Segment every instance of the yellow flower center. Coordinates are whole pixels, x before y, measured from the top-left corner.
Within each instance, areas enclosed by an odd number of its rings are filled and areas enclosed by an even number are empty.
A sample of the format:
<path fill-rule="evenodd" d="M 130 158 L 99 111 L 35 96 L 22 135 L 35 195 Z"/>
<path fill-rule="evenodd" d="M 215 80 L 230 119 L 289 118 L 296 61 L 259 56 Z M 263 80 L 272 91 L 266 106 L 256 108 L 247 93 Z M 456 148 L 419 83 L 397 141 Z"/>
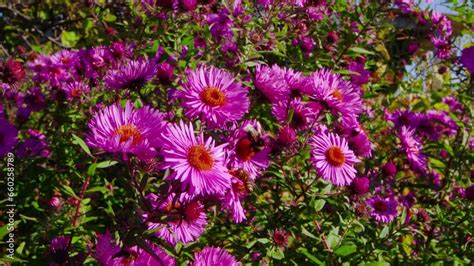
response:
<path fill-rule="evenodd" d="M 136 145 L 142 141 L 142 135 L 135 125 L 129 124 L 125 125 L 123 125 L 119 127 L 116 131 L 116 132 L 120 137 L 120 143 L 126 142 L 132 139 L 132 145 Z"/>
<path fill-rule="evenodd" d="M 334 147 L 336 146 L 329 148 L 326 152 L 325 157 L 326 155 L 326 160 L 332 165 L 338 167 L 344 164 L 345 162 L 345 156 L 341 149 L 338 147 Z"/>
<path fill-rule="evenodd" d="M 344 100 L 343 99 L 343 95 L 341 91 L 342 90 L 336 89 L 330 94 L 333 96 L 333 97 L 340 101 Z"/>
<path fill-rule="evenodd" d="M 213 166 L 214 164 L 214 160 L 211 155 L 209 151 L 202 145 L 193 145 L 189 150 L 187 154 L 187 158 L 190 165 L 199 170 L 204 171 L 210 170 Z"/>
<path fill-rule="evenodd" d="M 223 91 L 217 88 L 213 87 L 209 87 L 202 91 L 200 95 L 202 101 L 211 107 L 222 106 L 225 104 L 226 100 L 225 93 L 224 95 Z"/>

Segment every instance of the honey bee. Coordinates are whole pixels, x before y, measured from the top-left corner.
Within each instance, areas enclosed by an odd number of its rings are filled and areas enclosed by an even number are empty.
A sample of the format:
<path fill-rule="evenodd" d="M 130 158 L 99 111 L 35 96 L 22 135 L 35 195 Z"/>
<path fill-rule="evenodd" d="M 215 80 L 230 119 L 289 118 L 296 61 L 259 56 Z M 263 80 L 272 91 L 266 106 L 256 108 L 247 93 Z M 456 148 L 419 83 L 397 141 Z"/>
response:
<path fill-rule="evenodd" d="M 244 130 L 247 134 L 247 138 L 250 140 L 251 144 L 251 146 L 254 152 L 259 152 L 265 148 L 265 141 L 263 137 L 262 138 L 262 133 L 257 130 L 256 128 L 251 125 L 247 125 L 244 129 Z"/>

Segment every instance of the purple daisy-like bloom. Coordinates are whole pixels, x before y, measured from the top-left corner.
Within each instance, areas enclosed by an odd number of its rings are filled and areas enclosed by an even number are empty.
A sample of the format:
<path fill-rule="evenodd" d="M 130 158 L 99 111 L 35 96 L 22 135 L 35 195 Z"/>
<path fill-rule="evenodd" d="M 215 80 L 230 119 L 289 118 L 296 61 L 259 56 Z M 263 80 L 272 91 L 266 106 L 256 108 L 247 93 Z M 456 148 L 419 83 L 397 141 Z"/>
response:
<path fill-rule="evenodd" d="M 361 176 L 363 177 L 359 177 L 355 178 L 351 184 L 351 188 L 353 192 L 357 195 L 362 195 L 368 192 L 370 188 L 370 181 L 368 177 L 366 176 Z"/>
<path fill-rule="evenodd" d="M 311 77 L 311 97 L 325 104 L 331 111 L 335 115 L 342 118 L 343 123 L 349 125 L 353 124 L 362 110 L 362 101 L 360 95 L 360 91 L 349 82 L 343 79 L 337 74 L 332 73 L 329 69 L 322 69 L 321 70 L 315 71 Z"/>
<path fill-rule="evenodd" d="M 174 172 L 167 178 L 173 180 L 179 180 L 184 188 L 191 194 L 197 194 L 201 195 L 208 194 L 220 194 L 230 188 L 230 183 L 231 177 L 227 169 L 224 165 L 225 153 L 223 149 L 225 145 L 216 146 L 214 140 L 210 137 L 205 139 L 202 132 L 196 137 L 192 123 L 185 124 L 181 121 L 179 125 L 171 124 L 169 125 L 165 134 L 163 134 L 163 144 L 161 154 L 164 158 L 163 169 L 171 168 Z"/>
<path fill-rule="evenodd" d="M 11 151 L 14 146 L 17 142 L 17 140 L 18 130 L 11 124 L 5 119 L 2 117 L 0 117 L 0 156 L 2 156 L 6 154 Z"/>
<path fill-rule="evenodd" d="M 214 38 L 218 39 L 228 37 L 226 38 L 231 38 L 233 37 L 233 33 L 231 29 L 234 24 L 230 16 L 229 11 L 227 8 L 223 8 L 216 14 L 209 14 L 207 17 L 207 22 L 208 22 L 211 34 Z"/>
<path fill-rule="evenodd" d="M 93 68 L 98 69 L 103 68 L 109 65 L 113 62 L 113 56 L 109 49 L 106 47 L 102 46 L 98 46 L 91 49 L 85 50 L 87 53 L 88 64 L 89 62 Z"/>
<path fill-rule="evenodd" d="M 43 110 L 47 105 L 47 101 L 46 103 L 45 97 L 40 88 L 35 86 L 36 87 L 31 87 L 23 98 L 23 104 L 24 104 L 32 111 L 33 111 L 37 112 Z"/>
<path fill-rule="evenodd" d="M 361 130 L 349 137 L 349 147 L 353 150 L 356 155 L 361 157 L 370 158 L 372 155 L 372 144 L 367 135 L 364 131 Z"/>
<path fill-rule="evenodd" d="M 180 242 L 184 244 L 197 240 L 204 232 L 207 225 L 207 217 L 204 211 L 204 206 L 198 201 L 194 199 L 187 193 L 182 193 L 179 197 L 174 193 L 170 193 L 168 197 L 162 198 L 154 194 L 147 195 L 147 198 L 154 209 L 152 212 L 148 212 L 143 215 L 143 218 L 149 229 L 158 229 L 155 233 L 156 236 L 163 239 L 172 245 L 176 245 L 176 243 Z"/>
<path fill-rule="evenodd" d="M 360 63 L 356 61 L 352 61 L 348 66 L 348 70 L 352 72 L 356 72 L 353 74 L 351 74 L 351 81 L 355 84 L 360 85 L 358 86 L 365 84 L 369 82 L 371 72 L 369 71 L 364 68 L 364 63 Z"/>
<path fill-rule="evenodd" d="M 118 103 L 107 107 L 103 110 L 96 113 L 88 125 L 90 129 L 86 140 L 88 145 L 94 148 L 98 148 L 108 152 L 130 153 L 136 155 L 141 159 L 146 160 L 154 157 L 156 153 L 156 148 L 160 147 L 161 139 L 159 137 L 165 126 L 165 122 L 163 122 L 163 114 L 147 106 L 145 106 L 139 109 L 135 109 L 130 101 L 128 101 L 123 109 Z"/>
<path fill-rule="evenodd" d="M 312 152 L 312 158 L 311 158 L 313 165 L 323 179 L 332 183 L 338 186 L 342 186 L 349 185 L 355 177 L 357 172 L 353 165 L 360 161 L 349 148 L 346 139 L 333 133 L 320 132 L 320 133 L 312 137 L 309 144 L 313 147 Z"/>
<path fill-rule="evenodd" d="M 57 264 L 61 265 L 66 262 L 69 258 L 69 248 L 70 238 L 65 236 L 59 236 L 52 239 L 49 250 L 49 255 L 52 261 Z"/>
<path fill-rule="evenodd" d="M 248 194 L 248 185 L 251 180 L 249 175 L 243 170 L 239 169 L 237 170 L 230 170 L 232 177 L 231 183 L 231 187 L 224 196 L 222 200 L 224 208 L 230 211 L 232 216 L 232 220 L 236 223 L 239 223 L 246 219 L 245 212 L 241 202 Z"/>
<path fill-rule="evenodd" d="M 240 83 L 236 82 L 234 77 L 230 73 L 212 66 L 210 67 L 202 66 L 193 71 L 188 69 L 187 80 L 183 86 L 185 88 L 179 93 L 182 100 L 186 115 L 192 118 L 201 117 L 208 125 L 213 127 L 222 126 L 227 122 L 236 121 L 242 118 L 249 108 L 248 90 L 243 87 Z"/>
<path fill-rule="evenodd" d="M 206 247 L 202 250 L 194 254 L 194 262 L 190 265 L 195 266 L 236 266 L 240 265 L 236 258 L 223 249 L 219 247 Z"/>
<path fill-rule="evenodd" d="M 388 223 L 392 221 L 396 218 L 397 214 L 397 203 L 395 199 L 391 197 L 383 198 L 379 196 L 374 196 L 368 199 L 367 198 L 367 203 L 370 208 L 370 215 L 376 220 L 383 223 Z"/>
<path fill-rule="evenodd" d="M 399 128 L 403 126 L 405 126 L 415 128 L 417 127 L 419 123 L 421 118 L 420 114 L 413 112 L 409 110 L 397 110 L 392 113 L 386 111 L 385 114 L 385 119 L 393 123 L 395 128 Z"/>
<path fill-rule="evenodd" d="M 65 68 L 70 68 L 75 66 L 79 60 L 77 51 L 72 51 L 64 49 L 64 50 L 59 51 L 52 55 L 50 58 L 52 64 Z"/>
<path fill-rule="evenodd" d="M 289 90 L 285 81 L 284 73 L 279 67 L 275 65 L 271 67 L 271 68 L 265 65 L 257 65 L 255 74 L 255 78 L 254 83 L 256 88 L 262 92 L 267 99 L 271 102 L 277 102 L 284 101 L 289 97 L 288 92 Z"/>
<path fill-rule="evenodd" d="M 296 71 L 290 68 L 281 68 L 281 71 L 287 85 L 286 87 L 288 90 L 288 94 L 293 97 L 300 97 L 303 95 L 308 94 L 308 93 L 310 89 L 310 79 L 306 76 L 304 76 L 302 72 Z"/>
<path fill-rule="evenodd" d="M 32 157 L 39 156 L 45 158 L 49 157 L 51 153 L 48 142 L 45 135 L 37 131 L 32 129 L 28 129 L 28 133 L 31 137 L 20 143 L 17 149 L 16 155 L 19 157 Z"/>
<path fill-rule="evenodd" d="M 120 66 L 116 69 L 108 71 L 104 77 L 104 81 L 106 85 L 109 89 L 113 89 L 117 90 L 122 89 L 140 89 L 144 84 L 152 79 L 155 75 L 157 71 L 157 65 L 152 61 L 148 61 L 141 59 L 139 60 L 132 60 L 125 64 Z"/>
<path fill-rule="evenodd" d="M 459 102 L 455 96 L 447 96 L 443 98 L 442 102 L 449 106 L 449 109 L 453 112 L 460 112 L 464 110 L 464 106 Z"/>
<path fill-rule="evenodd" d="M 102 265 L 107 266 L 139 266 L 143 265 L 158 266 L 168 265 L 173 266 L 175 265 L 175 260 L 159 247 L 148 241 L 145 242 L 153 252 L 155 256 L 152 255 L 145 250 L 137 246 L 129 247 L 121 247 L 112 239 L 112 235 L 107 231 L 105 234 L 97 236 L 97 242 L 94 254 L 91 255 Z"/>
<path fill-rule="evenodd" d="M 416 139 L 415 134 L 415 129 L 409 128 L 403 126 L 398 133 L 398 137 L 400 140 L 400 144 L 401 148 L 407 155 L 408 160 L 411 167 L 414 171 L 420 172 L 424 172 L 427 166 L 426 157 L 422 153 L 422 144 Z"/>
<path fill-rule="evenodd" d="M 229 145 L 227 148 L 229 159 L 229 166 L 233 169 L 242 169 L 249 173 L 252 180 L 255 180 L 256 177 L 269 166 L 269 154 L 271 150 L 268 144 L 268 137 L 264 132 L 259 122 L 252 120 L 248 120 L 243 122 L 241 126 L 234 126 L 233 131 L 228 141 Z"/>
<path fill-rule="evenodd" d="M 460 61 L 464 67 L 468 69 L 468 70 L 471 74 L 474 73 L 474 46 L 469 46 L 471 47 L 465 48 L 462 51 L 462 53 L 460 59 Z"/>
<path fill-rule="evenodd" d="M 273 105 L 272 110 L 273 115 L 276 117 L 277 121 L 283 124 L 288 123 L 292 128 L 297 129 L 307 129 L 316 118 L 318 114 L 311 108 L 301 101 L 302 100 L 297 98 L 290 101 L 289 104 L 286 102 L 279 102 Z M 289 116 L 291 113 L 291 121 Z"/>
<path fill-rule="evenodd" d="M 433 110 L 429 110 L 425 114 L 421 116 L 417 129 L 423 135 L 430 138 L 431 140 L 436 141 L 440 139 L 442 135 L 454 135 L 457 133 L 458 127 L 454 120 L 450 117 L 448 113 L 444 111 Z"/>
<path fill-rule="evenodd" d="M 67 83 L 63 88 L 66 94 L 68 100 L 78 99 L 79 98 L 84 94 L 85 94 L 89 93 L 90 89 L 88 85 L 82 81 L 77 82 L 76 80 L 75 82 Z"/>

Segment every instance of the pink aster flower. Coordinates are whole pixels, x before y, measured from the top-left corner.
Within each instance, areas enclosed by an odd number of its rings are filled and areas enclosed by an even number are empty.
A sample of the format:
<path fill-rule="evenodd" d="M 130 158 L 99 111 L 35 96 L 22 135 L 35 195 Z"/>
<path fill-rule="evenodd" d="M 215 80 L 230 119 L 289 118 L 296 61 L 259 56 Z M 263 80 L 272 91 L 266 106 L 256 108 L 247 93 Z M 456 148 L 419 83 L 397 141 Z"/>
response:
<path fill-rule="evenodd" d="M 163 135 L 163 146 L 160 154 L 164 157 L 163 169 L 172 168 L 173 172 L 168 179 L 181 181 L 183 187 L 191 194 L 221 194 L 230 187 L 230 181 L 231 177 L 223 163 L 225 158 L 225 154 L 223 149 L 225 145 L 216 146 L 212 138 L 205 139 L 202 133 L 196 137 L 192 123 L 185 124 L 181 121 L 179 125 L 171 124 Z"/>
<path fill-rule="evenodd" d="M 145 242 L 153 252 L 153 255 L 147 251 L 138 246 L 128 247 L 121 247 L 112 239 L 112 235 L 107 231 L 105 234 L 97 236 L 97 242 L 95 251 L 92 255 L 101 265 L 108 266 L 138 266 L 142 265 L 161 266 L 166 265 L 175 266 L 175 260 L 159 247 L 150 242 L 146 241 Z"/>
<path fill-rule="evenodd" d="M 51 63 L 58 66 L 65 68 L 70 68 L 75 66 L 79 60 L 78 54 L 77 51 L 73 51 L 64 49 L 62 50 L 57 52 L 50 57 Z"/>
<path fill-rule="evenodd" d="M 66 94 L 68 100 L 79 99 L 83 94 L 87 94 L 90 90 L 89 86 L 85 83 L 81 81 L 80 82 L 74 81 L 76 82 L 67 83 L 63 88 Z"/>
<path fill-rule="evenodd" d="M 140 60 L 133 60 L 121 66 L 117 69 L 109 70 L 104 77 L 104 81 L 108 88 L 117 90 L 122 89 L 140 89 L 145 83 L 149 81 L 155 76 L 157 69 L 157 65 L 153 62 L 147 61 L 142 59 Z"/>
<path fill-rule="evenodd" d="M 350 185 L 352 181 L 355 177 L 357 172 L 353 165 L 359 161 L 354 154 L 354 152 L 349 149 L 347 140 L 333 133 L 320 132 L 320 133 L 312 137 L 309 144 L 313 147 L 312 152 L 312 161 L 315 168 L 323 179 L 332 183 L 338 186 Z"/>
<path fill-rule="evenodd" d="M 297 98 L 290 101 L 289 103 L 285 102 L 279 102 L 272 107 L 272 112 L 274 116 L 275 116 L 279 123 L 284 124 L 288 123 L 291 128 L 298 129 L 307 129 L 316 118 L 318 114 L 313 108 L 311 108 L 300 100 Z M 290 113 L 291 115 L 291 121 L 290 118 Z"/>
<path fill-rule="evenodd" d="M 160 146 L 161 141 L 159 137 L 165 125 L 163 121 L 163 114 L 147 106 L 145 106 L 139 109 L 135 109 L 130 101 L 128 101 L 123 109 L 118 103 L 107 107 L 104 110 L 97 112 L 89 123 L 90 132 L 87 136 L 87 144 L 92 147 L 101 149 L 108 152 L 130 153 L 136 155 L 141 159 L 151 159 L 156 153 L 156 148 Z"/>
<path fill-rule="evenodd" d="M 222 200 L 224 208 L 230 211 L 232 216 L 232 220 L 236 223 L 239 223 L 246 219 L 245 212 L 241 201 L 247 196 L 250 189 L 251 181 L 250 177 L 242 168 L 237 170 L 230 170 L 232 177 L 231 183 L 231 187 L 224 196 Z"/>
<path fill-rule="evenodd" d="M 425 172 L 427 165 L 426 158 L 422 152 L 422 145 L 415 136 L 415 129 L 408 128 L 403 126 L 398 133 L 398 137 L 400 140 L 400 146 L 403 151 L 407 154 L 408 161 L 411 167 L 414 171 L 421 172 Z"/>
<path fill-rule="evenodd" d="M 375 196 L 366 200 L 370 208 L 370 215 L 376 220 L 383 223 L 388 223 L 392 221 L 396 218 L 397 214 L 397 204 L 396 200 L 391 197 L 383 198 L 379 196 Z"/>
<path fill-rule="evenodd" d="M 157 229 L 155 235 L 173 245 L 179 242 L 185 244 L 197 240 L 204 232 L 207 225 L 207 217 L 204 211 L 204 206 L 198 201 L 192 198 L 189 194 L 183 193 L 179 196 L 174 193 L 170 193 L 167 197 L 159 197 L 153 193 L 146 196 L 153 208 L 151 212 L 144 213 L 142 217 L 149 229 Z"/>
<path fill-rule="evenodd" d="M 190 265 L 195 266 L 206 266 L 210 265 L 215 266 L 236 266 L 240 265 L 236 258 L 223 249 L 218 247 L 206 247 L 202 250 L 194 254 L 194 262 Z"/>
<path fill-rule="evenodd" d="M 270 102 L 277 102 L 286 100 L 288 97 L 288 88 L 286 82 L 284 82 L 285 78 L 284 74 L 278 66 L 276 65 L 269 67 L 265 65 L 257 65 L 256 70 L 254 83 L 256 88 L 261 91 Z"/>
<path fill-rule="evenodd" d="M 185 88 L 179 93 L 182 100 L 186 115 L 192 118 L 201 117 L 208 125 L 213 127 L 225 125 L 227 122 L 240 120 L 249 108 L 248 90 L 241 85 L 230 73 L 212 66 L 210 67 L 202 66 L 195 70 L 188 70 L 187 75 L 187 80 L 183 86 Z"/>
<path fill-rule="evenodd" d="M 252 120 L 247 120 L 240 126 L 234 126 L 233 132 L 228 141 L 229 145 L 226 149 L 227 149 L 229 157 L 229 167 L 235 169 L 242 169 L 249 173 L 252 180 L 255 180 L 257 176 L 269 166 L 269 154 L 271 150 L 268 144 L 268 137 L 264 132 L 259 122 Z"/>
<path fill-rule="evenodd" d="M 344 80 L 337 74 L 332 73 L 330 70 L 322 69 L 313 73 L 311 77 L 311 82 L 312 89 L 311 97 L 323 103 L 331 110 L 332 114 L 342 118 L 343 123 L 351 124 L 355 121 L 362 110 L 362 101 L 360 95 L 360 91 L 348 81 Z"/>

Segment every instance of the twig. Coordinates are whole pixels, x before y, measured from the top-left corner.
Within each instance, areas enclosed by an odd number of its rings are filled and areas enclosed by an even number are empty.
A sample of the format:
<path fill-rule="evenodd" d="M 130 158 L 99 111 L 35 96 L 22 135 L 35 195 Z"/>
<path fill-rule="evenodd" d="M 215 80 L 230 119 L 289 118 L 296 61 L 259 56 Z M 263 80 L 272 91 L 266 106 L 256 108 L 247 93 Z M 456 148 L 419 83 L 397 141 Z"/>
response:
<path fill-rule="evenodd" d="M 79 201 L 77 205 L 75 214 L 73 218 L 72 225 L 75 226 L 77 225 L 77 220 L 79 216 L 80 212 L 80 210 L 81 202 L 84 196 L 86 190 L 89 184 L 91 177 L 92 176 L 87 176 L 85 180 L 81 189 L 80 195 L 79 197 Z"/>

